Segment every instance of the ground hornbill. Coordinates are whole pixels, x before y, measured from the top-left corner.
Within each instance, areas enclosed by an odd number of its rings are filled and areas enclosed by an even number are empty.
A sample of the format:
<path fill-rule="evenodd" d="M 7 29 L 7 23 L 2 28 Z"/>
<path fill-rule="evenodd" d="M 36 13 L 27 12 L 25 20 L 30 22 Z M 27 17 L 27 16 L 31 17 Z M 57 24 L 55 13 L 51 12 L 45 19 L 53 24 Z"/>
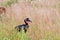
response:
<path fill-rule="evenodd" d="M 23 26 L 24 33 L 25 32 L 26 34 L 26 32 L 29 27 L 28 23 L 32 21 L 28 18 L 25 18 L 24 20 L 25 24 L 19 25 L 15 27 L 16 30 L 17 28 L 20 33 L 21 30 Z"/>

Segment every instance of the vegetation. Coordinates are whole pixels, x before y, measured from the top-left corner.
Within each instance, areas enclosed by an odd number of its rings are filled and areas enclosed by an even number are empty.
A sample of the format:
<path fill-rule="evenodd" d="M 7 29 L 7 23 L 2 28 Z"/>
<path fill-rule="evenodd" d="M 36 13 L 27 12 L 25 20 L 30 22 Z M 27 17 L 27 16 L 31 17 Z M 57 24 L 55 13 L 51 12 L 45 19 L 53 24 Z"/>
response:
<path fill-rule="evenodd" d="M 6 9 L 9 9 L 9 10 L 7 10 L 8 12 L 7 14 L 8 14 L 8 16 L 6 16 L 4 15 L 3 17 L 0 18 L 0 40 L 60 40 L 60 18 L 59 17 L 60 17 L 60 14 L 59 15 L 60 11 L 59 12 L 57 12 L 59 10 L 59 4 L 58 5 L 57 4 L 56 5 L 55 4 L 52 6 L 52 5 L 50 5 L 48 6 L 48 5 L 43 5 L 41 4 L 41 6 L 39 6 L 40 4 L 38 4 L 38 2 L 34 4 L 34 3 L 33 4 L 29 5 L 28 1 L 27 3 L 22 3 L 22 5 L 21 4 L 16 6 L 15 6 L 15 8 L 13 6 L 12 9 L 6 8 Z M 17 26 L 18 24 L 20 24 L 24 22 L 22 21 L 25 17 L 28 17 L 32 19 L 32 23 L 28 25 L 30 26 L 27 32 L 27 33 L 24 33 L 23 27 L 21 32 L 17 32 L 17 30 L 15 30 L 15 26 Z M 11 7 L 11 4 L 17 3 L 16 2 L 19 2 L 17 0 L 9 0 L 3 4 L 3 5 Z M 30 2 L 35 0 L 30 0 Z M 21 6 L 21 9 L 19 10 L 19 8 Z M 7 17 L 10 17 L 10 18 L 7 18 Z M 37 8 L 36 10 L 35 8 Z M 41 8 L 40 10 L 39 8 Z M 10 13 L 9 13 L 10 10 Z M 34 5 L 32 6 L 32 5 Z M 41 7 L 41 6 L 43 6 Z M 34 8 L 34 7 L 36 7 Z M 47 7 L 49 7 L 47 8 Z M 29 9 L 29 8 L 31 8 Z M 20 10 L 22 10 L 20 11 Z M 27 13 L 25 14 L 25 13 Z M 13 14 L 15 14 L 13 15 Z M 28 3 L 28 4 L 27 3 Z M 1 4 L 2 5 L 2 4 Z M 28 6 L 27 5 L 28 5 Z M 58 7 L 58 8 L 57 8 Z M 18 8 L 18 9 L 17 8 Z M 58 10 L 57 10 L 58 9 Z M 17 10 L 18 10 L 18 11 Z M 17 12 L 16 11 L 17 11 Z M 16 13 L 15 12 L 16 12 Z"/>
<path fill-rule="evenodd" d="M 11 6 L 13 4 L 18 2 L 18 0 L 7 0 L 6 2 L 2 3 L 0 3 L 1 6 Z"/>

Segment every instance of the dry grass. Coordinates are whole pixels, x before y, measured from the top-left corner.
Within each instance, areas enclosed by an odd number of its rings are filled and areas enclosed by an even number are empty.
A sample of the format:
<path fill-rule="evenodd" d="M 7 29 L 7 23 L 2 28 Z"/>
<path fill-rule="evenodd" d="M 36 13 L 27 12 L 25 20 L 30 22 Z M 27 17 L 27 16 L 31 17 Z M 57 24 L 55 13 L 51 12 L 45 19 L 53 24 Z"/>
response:
<path fill-rule="evenodd" d="M 47 1 L 49 0 L 44 1 L 40 0 L 41 1 L 37 0 L 33 1 L 35 0 L 25 1 L 24 0 L 22 1 L 17 2 L 19 3 L 13 4 L 9 7 L 5 8 L 7 9 L 6 14 L 7 12 L 6 17 L 2 17 L 3 21 L 4 22 L 0 22 L 0 39 L 3 40 L 6 38 L 8 40 L 21 40 L 21 33 L 15 32 L 17 31 L 13 28 L 19 24 L 25 23 L 23 21 L 24 18 L 29 17 L 32 21 L 32 23 L 29 23 L 30 26 L 26 34 L 27 39 L 25 40 L 60 40 L 60 30 L 59 32 L 60 28 L 60 12 L 59 8 L 60 10 L 59 6 L 60 8 L 59 1 L 60 0 L 55 1 L 57 0 L 51 0 Z M 5 19 L 4 20 L 4 18 L 5 18 Z M 23 38 L 23 40 L 24 40 L 24 39 Z"/>

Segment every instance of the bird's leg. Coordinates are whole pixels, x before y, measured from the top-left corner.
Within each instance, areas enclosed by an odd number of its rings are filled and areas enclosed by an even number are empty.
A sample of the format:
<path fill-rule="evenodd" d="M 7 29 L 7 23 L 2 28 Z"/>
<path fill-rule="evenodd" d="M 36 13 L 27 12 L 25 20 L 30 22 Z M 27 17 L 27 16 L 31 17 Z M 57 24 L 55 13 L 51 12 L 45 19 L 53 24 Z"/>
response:
<path fill-rule="evenodd" d="M 19 31 L 20 33 L 20 28 Z"/>
<path fill-rule="evenodd" d="M 21 28 L 18 28 L 19 33 L 21 30 Z"/>
<path fill-rule="evenodd" d="M 27 29 L 24 29 L 25 34 L 27 31 Z"/>

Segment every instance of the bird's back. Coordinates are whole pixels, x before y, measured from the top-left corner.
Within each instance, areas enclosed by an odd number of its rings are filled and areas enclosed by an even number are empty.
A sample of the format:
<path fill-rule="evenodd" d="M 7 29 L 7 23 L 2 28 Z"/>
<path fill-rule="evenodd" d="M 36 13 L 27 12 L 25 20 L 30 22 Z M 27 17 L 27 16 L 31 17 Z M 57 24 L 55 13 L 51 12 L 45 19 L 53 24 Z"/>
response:
<path fill-rule="evenodd" d="M 23 25 L 19 25 L 15 27 L 19 30 L 17 31 L 21 31 L 22 27 L 24 30 L 24 31 L 28 31 L 26 30 L 30 27 L 29 26 L 25 24 L 21 24 Z"/>

